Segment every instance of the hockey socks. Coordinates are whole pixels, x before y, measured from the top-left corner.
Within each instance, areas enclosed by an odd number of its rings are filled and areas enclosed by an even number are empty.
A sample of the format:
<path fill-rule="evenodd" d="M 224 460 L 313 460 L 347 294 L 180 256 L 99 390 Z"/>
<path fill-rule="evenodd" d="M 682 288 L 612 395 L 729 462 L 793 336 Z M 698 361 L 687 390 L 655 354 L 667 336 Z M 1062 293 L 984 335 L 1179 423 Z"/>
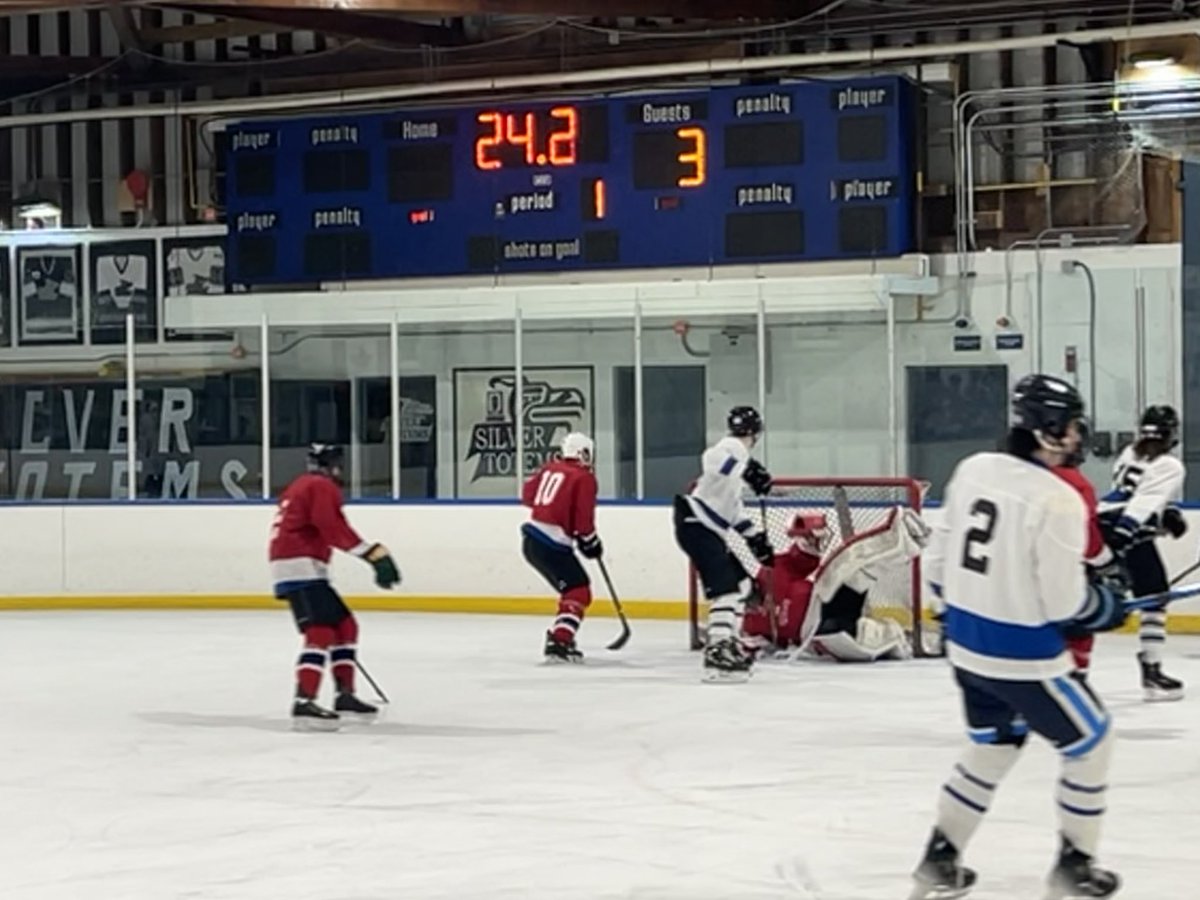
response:
<path fill-rule="evenodd" d="M 590 587 L 586 585 L 569 589 L 563 593 L 559 601 L 557 615 L 550 631 L 551 636 L 559 643 L 565 645 L 573 645 L 576 634 L 581 626 L 585 613 L 592 600 Z"/>
<path fill-rule="evenodd" d="M 740 620 L 743 614 L 744 597 L 739 593 L 730 593 L 713 598 L 709 607 L 707 627 L 708 643 L 712 645 L 738 637 L 740 632 Z"/>
<path fill-rule="evenodd" d="M 357 622 L 353 616 L 347 616 L 333 629 L 334 641 L 330 648 L 331 669 L 337 691 L 342 694 L 354 694 L 355 676 L 356 645 L 358 634 Z"/>
<path fill-rule="evenodd" d="M 1165 611 L 1161 610 L 1143 610 L 1140 616 L 1139 639 L 1141 654 L 1145 661 L 1154 664 L 1161 664 L 1165 640 L 1167 615 Z"/>
<path fill-rule="evenodd" d="M 318 693 L 330 646 L 334 643 L 335 629 L 329 626 L 311 625 L 304 630 L 305 642 L 297 662 L 297 696 L 309 699 L 315 699 Z"/>
<path fill-rule="evenodd" d="M 955 849 L 962 852 L 978 827 L 991 804 L 996 788 L 1013 767 L 1021 750 L 1016 744 L 989 745 L 972 744 L 963 755 L 943 787 L 938 804 L 937 827 Z"/>
<path fill-rule="evenodd" d="M 1062 835 L 1078 850 L 1090 857 L 1096 855 L 1106 801 L 1107 780 L 1114 740 L 1111 731 L 1106 731 L 1097 743 L 1084 754 L 1072 757 L 1064 755 L 1061 775 L 1056 794 Z"/>

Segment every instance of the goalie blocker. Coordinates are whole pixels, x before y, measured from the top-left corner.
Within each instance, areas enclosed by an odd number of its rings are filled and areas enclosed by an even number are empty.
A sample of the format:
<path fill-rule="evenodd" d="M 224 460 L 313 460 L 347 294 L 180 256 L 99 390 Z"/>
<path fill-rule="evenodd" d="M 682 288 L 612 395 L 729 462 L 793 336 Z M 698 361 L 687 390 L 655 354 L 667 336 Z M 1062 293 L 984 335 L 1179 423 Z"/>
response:
<path fill-rule="evenodd" d="M 867 595 L 885 570 L 907 564 L 920 553 L 928 539 L 929 529 L 914 510 L 897 506 L 889 510 L 881 523 L 854 536 L 827 552 L 828 532 L 824 515 L 797 515 L 788 531 L 793 546 L 776 556 L 773 569 L 761 569 L 755 578 L 760 592 L 767 600 L 766 605 L 747 614 L 744 629 L 746 636 L 763 638 L 782 648 L 793 648 L 794 657 L 815 657 L 847 662 L 870 662 L 885 658 L 906 659 L 913 655 L 908 635 L 899 622 L 866 614 Z"/>

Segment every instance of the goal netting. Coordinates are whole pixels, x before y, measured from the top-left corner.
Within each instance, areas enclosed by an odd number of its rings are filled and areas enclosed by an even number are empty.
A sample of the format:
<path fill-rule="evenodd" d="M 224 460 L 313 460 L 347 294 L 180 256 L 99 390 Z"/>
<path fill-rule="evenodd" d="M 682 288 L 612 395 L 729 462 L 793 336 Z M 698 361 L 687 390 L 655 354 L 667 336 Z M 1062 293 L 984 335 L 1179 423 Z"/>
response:
<path fill-rule="evenodd" d="M 906 507 L 919 514 L 928 484 L 911 478 L 867 478 L 825 477 L 821 478 L 778 478 L 769 497 L 761 498 L 748 494 L 745 499 L 746 509 L 756 521 L 765 514 L 767 532 L 773 547 L 779 552 L 790 546 L 787 530 L 798 514 L 824 513 L 831 536 L 825 551 L 825 559 L 847 540 L 885 525 L 890 511 L 897 507 Z M 872 567 L 873 582 L 867 592 L 866 615 L 898 622 L 909 635 L 914 654 L 924 656 L 927 650 L 922 639 L 922 611 L 920 562 L 918 557 L 908 561 Z M 695 570 L 689 570 L 689 612 L 692 648 L 698 649 L 703 646 L 706 606 Z M 750 573 L 757 571 L 759 565 L 740 539 L 731 536 L 730 547 Z"/>

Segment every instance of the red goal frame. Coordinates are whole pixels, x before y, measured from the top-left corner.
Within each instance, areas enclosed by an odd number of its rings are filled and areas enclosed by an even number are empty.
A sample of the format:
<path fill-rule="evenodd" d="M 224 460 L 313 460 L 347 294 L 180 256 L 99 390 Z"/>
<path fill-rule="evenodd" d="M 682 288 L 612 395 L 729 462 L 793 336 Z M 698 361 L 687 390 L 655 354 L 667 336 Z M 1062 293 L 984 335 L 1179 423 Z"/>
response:
<path fill-rule="evenodd" d="M 924 498 L 930 483 L 907 477 L 853 477 L 829 476 L 825 477 L 790 477 L 776 478 L 773 483 L 778 488 L 829 488 L 878 488 L 893 489 L 904 496 L 906 506 L 918 514 L 922 512 Z M 910 561 L 910 596 L 908 606 L 912 616 L 912 648 L 915 656 L 926 656 L 922 635 L 924 624 L 923 619 L 922 584 L 920 555 Z M 700 626 L 700 590 L 698 577 L 694 567 L 688 563 L 688 613 L 691 649 L 696 650 L 703 648 Z M 818 501 L 810 505 L 835 507 L 833 501 Z M 747 509 L 753 506 L 754 500 L 746 499 Z"/>

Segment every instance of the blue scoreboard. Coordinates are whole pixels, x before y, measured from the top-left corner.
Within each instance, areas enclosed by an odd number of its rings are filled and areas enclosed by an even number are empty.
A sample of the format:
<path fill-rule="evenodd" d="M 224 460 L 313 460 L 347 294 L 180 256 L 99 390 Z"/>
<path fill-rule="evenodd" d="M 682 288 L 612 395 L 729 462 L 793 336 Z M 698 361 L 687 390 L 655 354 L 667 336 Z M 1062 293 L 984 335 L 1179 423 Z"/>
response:
<path fill-rule="evenodd" d="M 911 85 L 901 78 L 723 87 L 686 92 L 525 103 L 513 99 L 494 104 L 240 123 L 230 134 L 227 197 L 229 279 L 245 285 L 450 275 L 730 264 L 895 256 L 912 249 L 915 194 Z"/>

